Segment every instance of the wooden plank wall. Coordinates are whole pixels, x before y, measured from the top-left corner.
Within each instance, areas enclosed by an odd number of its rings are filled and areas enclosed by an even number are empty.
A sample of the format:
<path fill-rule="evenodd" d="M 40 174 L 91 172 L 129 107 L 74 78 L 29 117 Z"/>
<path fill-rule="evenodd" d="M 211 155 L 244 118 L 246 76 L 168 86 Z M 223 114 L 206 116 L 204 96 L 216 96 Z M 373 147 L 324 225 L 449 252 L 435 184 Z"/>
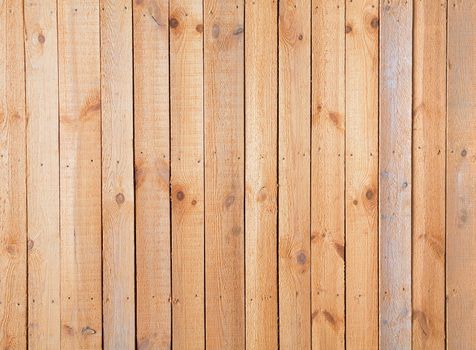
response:
<path fill-rule="evenodd" d="M 476 347 L 476 64 L 476 0 L 455 0 L 0 0 L 0 313 L 0 346 L 5 349 L 401 349 L 471 349 Z"/>

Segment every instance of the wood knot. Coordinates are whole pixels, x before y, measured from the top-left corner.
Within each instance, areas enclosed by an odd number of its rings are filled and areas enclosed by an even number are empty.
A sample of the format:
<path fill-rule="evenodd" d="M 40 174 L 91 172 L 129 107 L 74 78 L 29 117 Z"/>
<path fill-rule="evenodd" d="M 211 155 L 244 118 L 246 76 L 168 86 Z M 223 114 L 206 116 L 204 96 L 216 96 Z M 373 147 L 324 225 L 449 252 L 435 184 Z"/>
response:
<path fill-rule="evenodd" d="M 219 25 L 215 24 L 214 24 L 212 28 L 212 37 L 216 39 L 217 38 L 219 37 L 220 33 L 220 29 Z"/>
<path fill-rule="evenodd" d="M 378 28 L 379 26 L 379 19 L 376 17 L 372 19 L 371 22 L 371 27 L 374 28 Z"/>
<path fill-rule="evenodd" d="M 464 157 L 468 156 L 467 155 L 467 150 L 465 149 L 464 148 L 461 152 L 461 156 Z"/>
<path fill-rule="evenodd" d="M 81 333 L 85 335 L 91 335 L 96 334 L 96 330 L 95 330 L 88 326 L 87 326 L 83 328 L 82 327 Z"/>
<path fill-rule="evenodd" d="M 349 33 L 352 32 L 352 27 L 350 25 L 346 25 L 345 28 L 345 33 Z"/>
<path fill-rule="evenodd" d="M 229 195 L 225 198 L 224 204 L 226 208 L 230 208 L 233 204 L 235 200 L 235 196 L 231 194 Z"/>
<path fill-rule="evenodd" d="M 181 201 L 185 198 L 185 194 L 181 191 L 178 191 L 176 194 L 176 198 L 180 201 Z"/>
<path fill-rule="evenodd" d="M 242 26 L 238 26 L 233 32 L 233 35 L 238 35 L 243 33 L 244 31 L 243 27 Z"/>
<path fill-rule="evenodd" d="M 366 193 L 366 197 L 368 200 L 372 200 L 374 196 L 374 194 L 372 190 L 368 190 Z"/>
<path fill-rule="evenodd" d="M 195 29 L 197 29 L 195 30 L 199 33 L 202 33 L 203 31 L 203 26 L 202 24 L 198 24 Z"/>
<path fill-rule="evenodd" d="M 303 34 L 299 34 L 298 39 L 298 40 L 302 41 L 303 39 Z"/>
<path fill-rule="evenodd" d="M 197 202 L 194 198 L 191 203 L 194 207 L 197 203 Z"/>
<path fill-rule="evenodd" d="M 234 226 L 232 229 L 232 233 L 234 236 L 238 236 L 241 232 L 241 227 L 239 226 Z"/>
<path fill-rule="evenodd" d="M 122 193 L 118 193 L 115 198 L 116 202 L 116 203 L 120 205 L 124 203 L 125 199 L 124 195 Z"/>
<path fill-rule="evenodd" d="M 46 39 L 45 38 L 45 37 L 41 32 L 38 36 L 38 42 L 42 44 L 44 44 Z"/>
<path fill-rule="evenodd" d="M 304 265 L 306 263 L 307 259 L 305 252 L 301 251 L 296 255 L 296 260 L 299 265 Z"/>
<path fill-rule="evenodd" d="M 171 28 L 174 28 L 178 27 L 179 23 L 177 19 L 175 18 L 171 18 L 169 22 L 169 24 Z"/>
<path fill-rule="evenodd" d="M 28 239 L 28 250 L 32 250 L 34 246 L 34 241 L 32 239 Z"/>

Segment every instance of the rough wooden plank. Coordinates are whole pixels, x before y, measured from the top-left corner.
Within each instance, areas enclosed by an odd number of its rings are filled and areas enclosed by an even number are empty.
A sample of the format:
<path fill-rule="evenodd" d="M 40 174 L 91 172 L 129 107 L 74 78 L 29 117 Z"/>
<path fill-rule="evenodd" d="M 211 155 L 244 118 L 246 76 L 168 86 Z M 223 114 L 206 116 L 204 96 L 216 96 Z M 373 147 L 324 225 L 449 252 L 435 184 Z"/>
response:
<path fill-rule="evenodd" d="M 469 0 L 449 0 L 448 5 L 448 71 L 447 90 L 448 98 L 447 127 L 447 274 L 447 345 L 448 349 L 469 349 L 476 341 L 476 259 L 475 255 L 476 245 L 476 182 L 474 181 L 476 172 L 476 83 L 476 67 L 474 60 L 476 53 L 476 2 Z"/>
<path fill-rule="evenodd" d="M 245 6 L 246 19 L 245 24 L 245 57 L 246 75 L 245 80 L 246 150 L 245 154 L 246 194 L 245 198 L 246 232 L 245 242 L 246 262 L 246 349 L 278 349 L 278 341 L 277 258 L 277 117 L 277 32 L 278 10 L 277 2 L 273 0 L 259 1 L 247 0 Z"/>
<path fill-rule="evenodd" d="M 244 281 L 244 147 L 244 4 L 242 0 L 223 1 L 215 0 L 204 0 L 204 88 L 205 106 L 205 202 L 206 312 L 206 343 L 208 349 L 241 349 L 245 347 Z"/>
<path fill-rule="evenodd" d="M 87 349 L 100 348 L 102 344 L 101 225 L 101 120 L 99 16 L 99 5 L 97 1 L 68 0 L 58 2 L 58 63 L 59 73 L 60 151 L 61 264 L 61 348 Z"/>
<path fill-rule="evenodd" d="M 170 298 L 171 294 L 170 247 L 169 148 L 169 51 L 168 0 L 134 1 L 134 62 L 135 156 L 136 236 L 137 298 L 137 344 L 140 349 L 169 349 L 171 345 L 171 309 Z"/>
<path fill-rule="evenodd" d="M 312 139 L 311 198 L 311 232 L 312 324 L 312 347 L 318 349 L 343 349 L 345 344 L 344 283 L 344 239 L 345 175 L 344 168 L 345 136 L 345 0 L 314 0 L 312 6 Z"/>
<path fill-rule="evenodd" d="M 134 261 L 134 185 L 133 162 L 133 101 L 132 64 L 132 9 L 130 0 L 111 1 L 101 0 L 100 5 L 101 48 L 102 142 L 102 185 L 103 225 L 103 299 L 104 347 L 111 349 L 130 349 L 135 347 L 135 309 L 134 294 L 135 290 Z"/>
<path fill-rule="evenodd" d="M 279 294 L 280 346 L 286 349 L 298 348 L 303 349 L 311 349 L 311 334 L 310 237 L 310 140 L 311 130 L 310 99 L 311 93 L 310 84 L 311 70 L 310 66 L 311 48 L 311 0 L 292 0 L 279 3 L 279 155 Z"/>
<path fill-rule="evenodd" d="M 26 330 L 27 314 L 27 285 L 26 234 L 27 230 L 26 211 L 26 142 L 25 92 L 24 57 L 24 31 L 23 2 L 19 0 L 8 0 L 0 3 L 0 72 L 0 274 L 0 348 L 5 349 L 25 349 L 27 342 Z"/>
<path fill-rule="evenodd" d="M 203 121 L 203 22 L 202 3 L 194 0 L 171 0 L 170 29 L 171 113 L 171 127 L 172 225 L 172 275 L 173 273 L 172 286 L 173 347 L 179 349 L 205 349 L 204 278 L 204 211 Z"/>
<path fill-rule="evenodd" d="M 445 345 L 445 165 L 446 143 L 446 1 L 417 0 L 414 7 L 413 54 L 413 158 L 413 253 L 412 257 L 413 271 L 412 287 L 413 331 L 413 348 L 418 349 L 444 349 Z"/>
<path fill-rule="evenodd" d="M 60 344 L 60 251 L 59 228 L 59 195 L 58 100 L 57 40 L 56 1 L 52 0 L 45 1 L 27 0 L 24 5 L 26 36 L 25 40 L 26 60 L 26 106 L 28 122 L 27 134 L 28 174 L 27 180 L 28 198 L 28 301 L 29 305 L 28 314 L 28 344 L 30 348 L 58 348 Z"/>
<path fill-rule="evenodd" d="M 346 262 L 346 346 L 350 349 L 376 349 L 378 345 L 378 213 L 377 208 L 378 170 L 378 19 L 378 0 L 347 0 L 346 5 L 346 131 Z"/>
<path fill-rule="evenodd" d="M 411 226 L 412 126 L 412 10 L 413 2 L 408 0 L 391 0 L 381 4 L 380 24 L 380 61 L 379 108 L 380 118 L 379 157 L 379 213 L 379 312 L 380 316 L 379 341 L 380 347 L 387 349 L 411 349 L 411 277 L 412 273 L 411 264 Z"/>

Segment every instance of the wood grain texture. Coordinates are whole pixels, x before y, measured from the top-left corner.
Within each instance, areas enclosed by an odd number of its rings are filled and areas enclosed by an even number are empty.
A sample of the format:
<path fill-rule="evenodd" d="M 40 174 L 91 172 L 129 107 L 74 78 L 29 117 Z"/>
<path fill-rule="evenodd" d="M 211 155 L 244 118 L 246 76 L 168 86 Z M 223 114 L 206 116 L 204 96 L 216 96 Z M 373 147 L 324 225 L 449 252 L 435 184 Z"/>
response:
<path fill-rule="evenodd" d="M 205 291 L 204 260 L 204 211 L 203 112 L 203 23 L 202 3 L 191 0 L 172 0 L 170 14 L 171 40 L 170 44 L 171 116 L 171 165 L 172 230 L 173 234 L 172 249 L 173 296 L 172 300 L 173 330 L 173 347 L 180 349 L 205 349 L 205 330 L 204 295 Z"/>
<path fill-rule="evenodd" d="M 103 242 L 103 291 L 104 347 L 110 349 L 130 349 L 135 347 L 135 275 L 134 252 L 134 189 L 133 158 L 133 105 L 132 56 L 132 13 L 131 2 L 126 0 L 117 1 L 101 0 L 100 5 L 101 46 L 102 144 L 102 168 Z"/>
<path fill-rule="evenodd" d="M 246 228 L 245 246 L 246 258 L 246 349 L 277 349 L 278 345 L 277 252 L 277 101 L 277 35 L 278 9 L 277 2 L 272 0 L 261 1 L 247 0 L 245 10 L 246 15 L 245 28 L 245 65 L 246 69 L 245 84 L 246 132 L 245 141 L 246 149 L 245 156 L 246 192 L 245 196 Z"/>
<path fill-rule="evenodd" d="M 345 240 L 344 236 L 345 178 L 344 166 L 345 144 L 345 2 L 341 0 L 314 0 L 312 6 L 312 151 L 311 186 L 311 229 L 312 327 L 312 347 L 318 349 L 343 349 L 345 344 L 344 279 Z"/>
<path fill-rule="evenodd" d="M 26 184 L 26 142 L 25 93 L 24 51 L 24 22 L 22 1 L 16 0 L 0 2 L 0 42 L 4 43 L 0 47 L 0 203 L 0 347 L 4 349 L 25 349 L 27 342 L 27 278 L 26 241 L 27 237 Z"/>
<path fill-rule="evenodd" d="M 380 177 L 379 182 L 379 243 L 379 279 L 380 347 L 392 349 L 411 349 L 411 330 L 411 281 L 412 271 L 411 264 L 412 246 L 411 242 L 412 214 L 411 210 L 412 166 L 412 12 L 413 1 L 406 0 L 393 0 L 382 3 L 380 17 L 380 58 L 379 111 L 380 115 L 379 158 Z"/>
<path fill-rule="evenodd" d="M 87 1 L 69 0 L 58 2 L 58 58 L 59 80 L 60 144 L 60 190 L 61 224 L 60 228 L 61 240 L 61 347 L 74 349 L 87 349 L 100 348 L 102 344 L 102 310 L 101 249 L 101 122 L 99 8 L 98 1 Z"/>
<path fill-rule="evenodd" d="M 311 108 L 310 104 L 311 88 L 310 84 L 311 72 L 310 58 L 311 54 L 311 0 L 297 0 L 295 1 L 283 1 L 279 3 L 279 131 L 279 296 L 280 346 L 284 349 L 311 349 L 311 302 L 310 298 L 311 288 L 310 267 L 311 263 L 310 248 L 310 162 Z"/>
<path fill-rule="evenodd" d="M 446 1 L 441 2 L 417 0 L 414 7 L 413 50 L 413 201 L 412 207 L 413 223 L 413 253 L 412 257 L 413 277 L 412 283 L 413 335 L 413 349 L 443 349 L 445 345 L 445 165 L 446 141 Z"/>
<path fill-rule="evenodd" d="M 476 2 L 466 0 L 449 0 L 448 5 L 448 30 L 447 95 L 448 101 L 447 120 L 447 263 L 446 291 L 447 295 L 447 348 L 452 349 L 470 349 L 476 342 L 476 258 L 474 254 L 476 247 L 476 182 L 474 181 L 476 170 L 475 158 L 476 154 L 476 66 L 473 61 L 476 54 Z"/>
<path fill-rule="evenodd" d="M 377 196 L 378 186 L 378 18 L 378 0 L 347 0 L 346 5 L 346 164 L 346 266 L 346 344 L 349 349 L 376 349 L 378 345 L 378 202 Z"/>
<path fill-rule="evenodd" d="M 34 349 L 49 349 L 57 347 L 60 342 L 60 281 L 59 188 L 58 89 L 56 1 L 50 0 L 46 1 L 28 0 L 24 2 L 25 25 L 25 55 L 27 130 L 27 156 L 28 243 L 28 347 Z"/>
<path fill-rule="evenodd" d="M 242 0 L 223 1 L 215 0 L 204 0 L 204 78 L 205 118 L 205 209 L 206 309 L 206 344 L 208 349 L 242 349 L 245 345 L 244 256 L 244 106 L 244 4 Z"/>
<path fill-rule="evenodd" d="M 170 156 L 169 135 L 170 131 L 169 114 L 169 50 L 168 1 L 147 0 L 133 2 L 134 61 L 134 119 L 136 234 L 136 261 L 137 273 L 136 277 L 137 309 L 137 344 L 140 349 L 171 349 L 171 295 L 170 208 L 169 185 L 170 178 L 169 161 Z"/>

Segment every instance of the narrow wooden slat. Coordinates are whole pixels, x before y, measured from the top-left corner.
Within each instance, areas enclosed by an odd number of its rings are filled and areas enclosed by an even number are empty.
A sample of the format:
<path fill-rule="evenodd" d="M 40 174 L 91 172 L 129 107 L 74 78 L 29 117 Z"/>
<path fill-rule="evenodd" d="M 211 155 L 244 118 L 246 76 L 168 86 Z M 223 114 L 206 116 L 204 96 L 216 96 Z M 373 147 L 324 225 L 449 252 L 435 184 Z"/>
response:
<path fill-rule="evenodd" d="M 99 13 L 99 5 L 97 1 L 68 0 L 58 2 L 58 65 L 59 71 L 60 151 L 61 266 L 61 346 L 65 348 L 84 349 L 102 348 L 101 229 L 101 123 Z"/>
<path fill-rule="evenodd" d="M 447 121 L 448 128 L 447 135 L 447 267 L 447 345 L 448 349 L 468 349 L 476 343 L 476 259 L 475 255 L 476 245 L 476 184 L 475 180 L 476 168 L 476 83 L 476 66 L 474 60 L 476 53 L 476 2 L 468 0 L 449 0 L 448 5 L 448 37 L 447 94 L 448 98 Z"/>
<path fill-rule="evenodd" d="M 446 2 L 437 2 L 429 0 L 415 1 L 414 11 L 413 48 L 413 165 L 413 253 L 412 257 L 413 275 L 412 283 L 413 303 L 413 349 L 444 349 L 445 345 L 445 195 L 446 113 Z"/>
<path fill-rule="evenodd" d="M 131 349 L 135 347 L 134 266 L 134 185 L 133 162 L 133 110 L 132 57 L 132 9 L 130 0 L 111 1 L 100 0 L 101 11 L 100 19 L 101 41 L 102 151 L 103 260 L 103 307 L 104 347 L 108 349 Z"/>
<path fill-rule="evenodd" d="M 140 349 L 168 349 L 171 345 L 171 309 L 170 298 L 171 294 L 170 247 L 169 148 L 169 81 L 168 0 L 156 1 L 133 1 L 134 11 L 134 83 L 135 179 L 136 225 L 137 309 L 137 344 Z"/>
<path fill-rule="evenodd" d="M 279 296 L 280 346 L 284 349 L 311 349 L 311 342 L 310 227 L 310 139 L 311 131 L 310 84 L 311 70 L 310 66 L 311 50 L 311 0 L 294 0 L 279 2 L 279 158 Z"/>
<path fill-rule="evenodd" d="M 312 115 L 311 238 L 312 317 L 312 347 L 318 349 L 344 349 L 345 318 L 344 311 L 344 209 L 345 205 L 344 196 L 345 108 L 345 0 L 314 0 L 312 6 Z"/>
<path fill-rule="evenodd" d="M 58 91 L 57 45 L 56 0 L 45 1 L 27 0 L 24 5 L 26 35 L 25 39 L 26 59 L 26 106 L 28 122 L 27 134 L 28 174 L 27 180 L 28 198 L 28 320 L 28 348 L 41 349 L 58 348 L 60 344 L 60 251 L 59 228 L 59 200 Z"/>
<path fill-rule="evenodd" d="M 277 2 L 273 0 L 258 1 L 247 0 L 245 10 L 246 15 L 245 28 L 245 65 L 246 69 L 245 84 L 245 114 L 246 134 L 245 138 L 246 156 L 245 160 L 246 188 L 245 202 L 246 228 L 245 246 L 246 258 L 246 349 L 253 350 L 278 349 L 277 278 L 277 119 L 277 31 L 278 9 Z"/>
<path fill-rule="evenodd" d="M 379 315 L 379 344 L 382 349 L 411 349 L 411 278 L 412 274 L 411 263 L 411 226 L 412 126 L 412 12 L 413 2 L 409 0 L 391 0 L 381 4 L 380 25 L 380 56 L 379 111 L 380 115 L 379 160 L 379 213 Z"/>
<path fill-rule="evenodd" d="M 205 349 L 204 281 L 204 211 L 203 122 L 203 26 L 202 3 L 194 0 L 172 0 L 170 15 L 170 36 L 171 123 L 172 227 L 172 262 L 173 284 L 172 289 L 173 347 L 179 349 Z"/>
<path fill-rule="evenodd" d="M 26 332 L 27 313 L 26 274 L 27 269 L 26 250 L 26 224 L 26 143 L 25 92 L 24 57 L 24 35 L 23 2 L 19 0 L 10 0 L 0 3 L 0 72 L 0 274 L 0 348 L 5 349 L 25 349 L 27 341 Z"/>
<path fill-rule="evenodd" d="M 378 170 L 378 25 L 378 0 L 346 0 L 346 101 L 346 225 L 346 252 L 345 256 L 346 284 L 346 345 L 348 349 L 376 349 L 378 345 L 378 213 L 377 208 Z"/>
<path fill-rule="evenodd" d="M 204 0 L 204 78 L 205 118 L 205 226 L 206 310 L 206 344 L 208 349 L 241 349 L 245 346 L 244 285 L 244 209 L 244 101 L 244 4 L 242 0 L 225 1 L 217 0 Z"/>

